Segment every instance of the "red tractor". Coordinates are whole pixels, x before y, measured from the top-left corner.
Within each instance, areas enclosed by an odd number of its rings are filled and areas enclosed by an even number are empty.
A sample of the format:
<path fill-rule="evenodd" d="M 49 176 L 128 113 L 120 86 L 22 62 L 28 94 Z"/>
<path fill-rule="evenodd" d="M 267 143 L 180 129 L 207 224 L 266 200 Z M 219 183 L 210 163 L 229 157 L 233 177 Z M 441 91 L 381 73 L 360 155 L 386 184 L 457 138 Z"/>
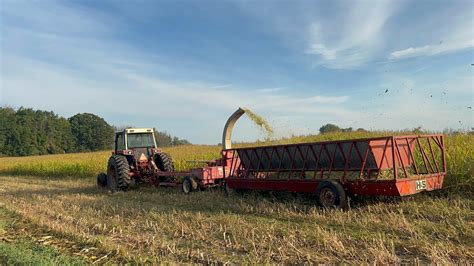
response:
<path fill-rule="evenodd" d="M 174 171 L 174 167 L 172 159 L 169 155 L 163 152 L 157 147 L 153 128 L 129 128 L 115 134 L 115 149 L 108 161 L 107 170 L 107 174 L 103 173 L 97 177 L 98 184 L 103 187 L 107 186 L 111 191 L 120 190 L 126 190 L 131 186 L 137 183 L 146 183 L 174 182 L 175 175 L 168 175 Z"/>
<path fill-rule="evenodd" d="M 157 186 L 162 186 L 175 187 L 181 185 L 183 192 L 187 194 L 193 191 L 219 185 L 222 183 L 224 174 L 222 164 L 220 160 L 208 161 L 201 161 L 207 166 L 195 168 L 182 172 L 175 171 L 172 159 L 169 155 L 163 152 L 157 147 L 153 128 L 129 128 L 115 134 L 115 149 L 108 161 L 107 169 L 107 173 L 102 173 L 97 176 L 97 182 L 100 187 L 108 187 L 110 191 L 125 190 L 136 184 L 145 183 Z"/>

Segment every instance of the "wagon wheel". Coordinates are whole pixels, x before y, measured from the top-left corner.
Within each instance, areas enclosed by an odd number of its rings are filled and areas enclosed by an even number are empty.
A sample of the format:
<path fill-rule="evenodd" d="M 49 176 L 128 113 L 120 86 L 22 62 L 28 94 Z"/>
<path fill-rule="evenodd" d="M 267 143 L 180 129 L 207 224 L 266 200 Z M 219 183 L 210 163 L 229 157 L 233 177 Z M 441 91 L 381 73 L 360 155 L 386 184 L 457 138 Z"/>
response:
<path fill-rule="evenodd" d="M 197 190 L 198 186 L 198 185 L 194 178 L 186 176 L 187 177 L 184 177 L 182 185 L 182 190 L 185 194 L 189 194 L 190 193 L 193 191 Z"/>
<path fill-rule="evenodd" d="M 339 182 L 332 180 L 326 180 L 321 182 L 318 186 L 316 190 L 316 197 L 318 204 L 324 208 L 337 208 L 346 209 L 348 206 L 348 199 L 345 190 Z"/>

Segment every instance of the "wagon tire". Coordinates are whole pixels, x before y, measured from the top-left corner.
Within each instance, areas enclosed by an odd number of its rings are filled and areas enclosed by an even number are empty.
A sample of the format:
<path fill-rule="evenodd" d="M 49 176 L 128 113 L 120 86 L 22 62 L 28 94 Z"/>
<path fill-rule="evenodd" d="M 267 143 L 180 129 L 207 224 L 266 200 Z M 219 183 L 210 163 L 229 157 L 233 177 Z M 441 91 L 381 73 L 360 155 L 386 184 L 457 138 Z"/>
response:
<path fill-rule="evenodd" d="M 161 171 L 168 172 L 173 172 L 174 170 L 174 164 L 172 158 L 169 154 L 165 153 L 160 153 L 156 154 L 154 159 L 157 166 Z"/>
<path fill-rule="evenodd" d="M 102 188 L 107 187 L 107 174 L 105 173 L 100 173 L 99 175 L 98 173 L 97 179 L 97 183 L 98 187 Z"/>
<path fill-rule="evenodd" d="M 182 184 L 182 191 L 186 194 L 188 194 L 192 192 L 197 190 L 198 189 L 198 185 L 195 179 L 192 177 L 187 176 L 187 177 L 184 178 Z"/>
<path fill-rule="evenodd" d="M 348 198 L 346 193 L 344 189 L 340 183 L 336 181 L 332 180 L 326 180 L 319 183 L 315 193 L 317 202 L 321 207 L 326 208 L 331 208 L 348 209 Z"/>
<path fill-rule="evenodd" d="M 109 158 L 108 162 L 107 173 L 107 187 L 113 192 L 119 190 L 126 191 L 130 186 L 132 182 L 130 174 L 130 169 L 128 161 L 126 157 L 121 155 L 114 155 Z"/>

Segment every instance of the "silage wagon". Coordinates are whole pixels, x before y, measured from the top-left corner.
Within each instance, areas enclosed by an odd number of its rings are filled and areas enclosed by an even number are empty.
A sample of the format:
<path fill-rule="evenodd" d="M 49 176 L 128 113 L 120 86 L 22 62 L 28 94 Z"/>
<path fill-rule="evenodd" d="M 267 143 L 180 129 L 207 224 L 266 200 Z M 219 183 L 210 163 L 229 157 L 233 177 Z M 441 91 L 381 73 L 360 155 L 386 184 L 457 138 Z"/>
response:
<path fill-rule="evenodd" d="M 388 136 L 384 137 L 278 145 L 254 147 L 231 148 L 231 137 L 232 129 L 235 123 L 246 110 L 238 109 L 228 120 L 224 129 L 223 138 L 222 160 L 224 168 L 225 188 L 227 192 L 238 190 L 261 190 L 283 191 L 314 194 L 319 204 L 324 207 L 346 207 L 348 203 L 348 196 L 362 195 L 375 196 L 405 196 L 442 188 L 444 177 L 446 173 L 446 161 L 444 141 L 443 135 Z"/>

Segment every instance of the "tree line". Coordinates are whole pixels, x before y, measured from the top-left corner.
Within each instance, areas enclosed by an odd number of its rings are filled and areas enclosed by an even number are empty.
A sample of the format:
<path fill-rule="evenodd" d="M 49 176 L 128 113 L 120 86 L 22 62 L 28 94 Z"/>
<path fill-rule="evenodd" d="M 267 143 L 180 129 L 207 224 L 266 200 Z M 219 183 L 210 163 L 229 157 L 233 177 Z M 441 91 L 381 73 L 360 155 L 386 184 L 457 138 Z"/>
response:
<path fill-rule="evenodd" d="M 320 127 L 319 131 L 321 135 L 322 134 L 334 132 L 352 132 L 354 131 L 353 128 L 352 127 L 346 128 L 342 128 L 334 124 L 332 124 L 328 123 Z M 362 128 L 358 128 L 356 131 L 366 131 L 366 130 Z"/>
<path fill-rule="evenodd" d="M 95 151 L 111 149 L 113 146 L 115 127 L 109 124 L 102 118 L 94 114 L 87 113 L 77 114 L 67 119 L 58 115 L 51 111 L 36 110 L 22 107 L 16 110 L 8 107 L 0 107 L 0 156 L 23 156 L 79 152 Z M 176 138 L 165 132 L 161 132 L 155 131 L 155 136 L 160 147 L 164 147 L 177 145 L 190 144 L 187 140 Z"/>

